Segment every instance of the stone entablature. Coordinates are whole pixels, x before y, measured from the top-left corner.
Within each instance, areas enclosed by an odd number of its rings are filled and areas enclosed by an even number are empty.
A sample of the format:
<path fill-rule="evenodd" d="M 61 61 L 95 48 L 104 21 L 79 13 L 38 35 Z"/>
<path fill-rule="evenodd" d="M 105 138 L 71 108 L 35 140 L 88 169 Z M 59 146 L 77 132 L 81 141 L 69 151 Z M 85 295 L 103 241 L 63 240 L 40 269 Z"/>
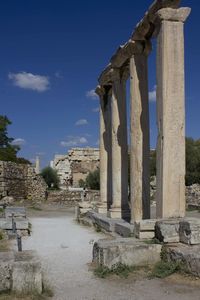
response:
<path fill-rule="evenodd" d="M 89 172 L 92 172 L 99 167 L 99 149 L 97 148 L 71 148 L 73 149 L 69 150 L 67 155 L 55 155 L 55 157 L 53 163 L 53 168 L 57 170 L 58 175 L 60 179 L 60 182 L 61 188 L 66 188 L 67 186 L 71 186 L 73 185 L 75 187 L 79 185 L 79 180 L 81 179 L 85 179 Z"/>
<path fill-rule="evenodd" d="M 41 176 L 35 173 L 35 167 L 25 164 L 18 164 L 11 162 L 0 161 L 0 198 L 8 195 L 13 197 L 17 200 L 28 199 L 35 201 L 40 201 L 45 199 L 46 195 L 47 186 L 45 182 Z"/>

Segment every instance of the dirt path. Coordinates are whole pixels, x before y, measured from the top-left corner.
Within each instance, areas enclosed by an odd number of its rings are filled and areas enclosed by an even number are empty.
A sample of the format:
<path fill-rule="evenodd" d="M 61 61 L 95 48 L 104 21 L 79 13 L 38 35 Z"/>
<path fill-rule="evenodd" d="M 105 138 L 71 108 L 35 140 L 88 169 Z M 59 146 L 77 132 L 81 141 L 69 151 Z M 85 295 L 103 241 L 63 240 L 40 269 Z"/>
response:
<path fill-rule="evenodd" d="M 42 261 L 43 268 L 54 291 L 54 300 L 127 300 L 181 300 L 200 300 L 200 287 L 187 286 L 186 284 L 175 284 L 173 280 L 154 280 L 130 278 L 128 279 L 113 278 L 103 279 L 96 278 L 91 271 L 90 272 L 87 264 L 91 262 L 92 254 L 93 241 L 106 237 L 102 234 L 96 233 L 93 229 L 80 226 L 74 222 L 72 211 L 58 213 L 53 216 L 53 211 L 48 217 L 46 213 L 39 212 L 39 218 L 35 215 L 31 217 L 31 221 L 33 229 L 32 236 L 23 240 L 23 249 L 34 249 L 38 251 Z"/>

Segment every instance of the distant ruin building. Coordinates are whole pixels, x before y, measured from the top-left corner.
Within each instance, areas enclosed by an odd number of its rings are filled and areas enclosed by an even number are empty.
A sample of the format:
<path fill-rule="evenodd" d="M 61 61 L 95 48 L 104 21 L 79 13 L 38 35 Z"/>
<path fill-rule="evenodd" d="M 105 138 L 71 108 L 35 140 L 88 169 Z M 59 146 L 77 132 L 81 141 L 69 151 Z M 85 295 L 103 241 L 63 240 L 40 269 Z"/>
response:
<path fill-rule="evenodd" d="M 99 148 L 73 148 L 65 155 L 55 155 L 54 159 L 51 163 L 51 165 L 57 172 L 60 179 L 60 188 L 64 189 L 70 186 L 78 187 L 80 179 L 85 180 L 89 172 L 93 172 L 95 170 L 99 167 Z"/>

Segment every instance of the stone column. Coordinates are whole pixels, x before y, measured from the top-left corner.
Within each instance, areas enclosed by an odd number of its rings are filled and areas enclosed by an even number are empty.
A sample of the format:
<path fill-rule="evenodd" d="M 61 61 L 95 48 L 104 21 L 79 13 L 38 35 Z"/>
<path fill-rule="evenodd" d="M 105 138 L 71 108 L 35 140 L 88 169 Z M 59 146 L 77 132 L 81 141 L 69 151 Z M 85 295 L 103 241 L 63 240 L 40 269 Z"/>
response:
<path fill-rule="evenodd" d="M 174 9 L 168 8 L 164 8 L 157 12 L 158 19 L 160 23 L 160 27 L 158 35 L 157 50 L 157 118 L 158 130 L 157 153 L 157 191 L 156 195 L 157 207 L 157 218 L 182 217 L 185 215 L 185 106 L 184 102 L 185 98 L 184 85 L 184 35 L 183 28 L 184 22 L 190 13 L 190 8 L 184 8 Z"/>
<path fill-rule="evenodd" d="M 40 160 L 39 156 L 36 156 L 35 166 L 35 170 L 36 174 L 39 174 L 40 172 Z"/>
<path fill-rule="evenodd" d="M 130 62 L 130 127 L 130 178 L 131 200 L 131 222 L 137 221 L 150 218 L 150 177 L 149 166 L 150 154 L 149 131 L 149 114 L 148 91 L 148 78 L 147 57 L 150 50 L 151 49 L 150 44 L 146 44 L 146 49 L 144 45 L 138 42 L 137 48 L 135 54 L 131 57 Z"/>
<path fill-rule="evenodd" d="M 114 69 L 112 76 L 112 85 L 111 108 L 111 130 L 112 152 L 112 204 L 108 214 L 112 218 L 120 218 L 125 217 L 126 211 L 128 204 L 128 166 L 127 137 L 127 130 L 126 107 L 126 88 L 125 81 L 123 77 L 123 73 L 119 69 Z"/>
<path fill-rule="evenodd" d="M 108 141 L 106 129 L 106 117 L 105 112 L 106 104 L 104 100 L 105 100 L 105 90 L 104 88 L 99 86 L 98 88 L 97 86 L 96 93 L 99 95 L 100 99 L 100 126 L 99 141 L 99 145 L 100 165 L 100 201 L 97 206 L 97 212 L 106 214 L 107 212 L 107 203 L 108 191 L 107 187 L 108 177 L 108 156 L 107 145 Z"/>

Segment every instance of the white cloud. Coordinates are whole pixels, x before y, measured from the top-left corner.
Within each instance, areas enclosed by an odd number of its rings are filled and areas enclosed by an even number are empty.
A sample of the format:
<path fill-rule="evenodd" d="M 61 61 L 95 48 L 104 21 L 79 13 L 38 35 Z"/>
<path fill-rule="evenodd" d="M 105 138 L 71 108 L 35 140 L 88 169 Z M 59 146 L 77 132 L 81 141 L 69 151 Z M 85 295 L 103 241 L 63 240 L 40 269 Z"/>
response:
<path fill-rule="evenodd" d="M 101 145 L 100 144 L 100 140 L 98 139 L 95 144 L 97 146 Z"/>
<path fill-rule="evenodd" d="M 155 84 L 152 90 L 152 91 L 149 92 L 149 101 L 154 102 L 156 101 L 156 86 Z"/>
<path fill-rule="evenodd" d="M 81 119 L 79 120 L 74 124 L 77 126 L 87 125 L 88 123 L 89 122 L 85 119 Z"/>
<path fill-rule="evenodd" d="M 9 79 L 12 80 L 13 84 L 18 87 L 25 89 L 28 89 L 33 90 L 39 92 L 43 92 L 49 89 L 50 84 L 49 79 L 47 76 L 35 75 L 31 73 L 23 72 L 19 72 L 21 73 L 9 73 L 8 76 Z"/>
<path fill-rule="evenodd" d="M 17 138 L 12 141 L 12 145 L 16 145 L 20 146 L 25 144 L 27 142 L 22 138 Z"/>
<path fill-rule="evenodd" d="M 96 113 L 99 112 L 99 107 L 95 107 L 97 108 L 93 108 L 92 111 L 92 112 Z"/>
<path fill-rule="evenodd" d="M 61 141 L 60 145 L 64 147 L 74 147 L 80 145 L 87 144 L 88 142 L 88 141 L 85 137 L 73 136 L 68 136 L 66 141 Z"/>
<path fill-rule="evenodd" d="M 98 99 L 98 95 L 96 94 L 94 89 L 91 90 L 86 92 L 86 97 L 89 98 L 94 99 Z"/>

